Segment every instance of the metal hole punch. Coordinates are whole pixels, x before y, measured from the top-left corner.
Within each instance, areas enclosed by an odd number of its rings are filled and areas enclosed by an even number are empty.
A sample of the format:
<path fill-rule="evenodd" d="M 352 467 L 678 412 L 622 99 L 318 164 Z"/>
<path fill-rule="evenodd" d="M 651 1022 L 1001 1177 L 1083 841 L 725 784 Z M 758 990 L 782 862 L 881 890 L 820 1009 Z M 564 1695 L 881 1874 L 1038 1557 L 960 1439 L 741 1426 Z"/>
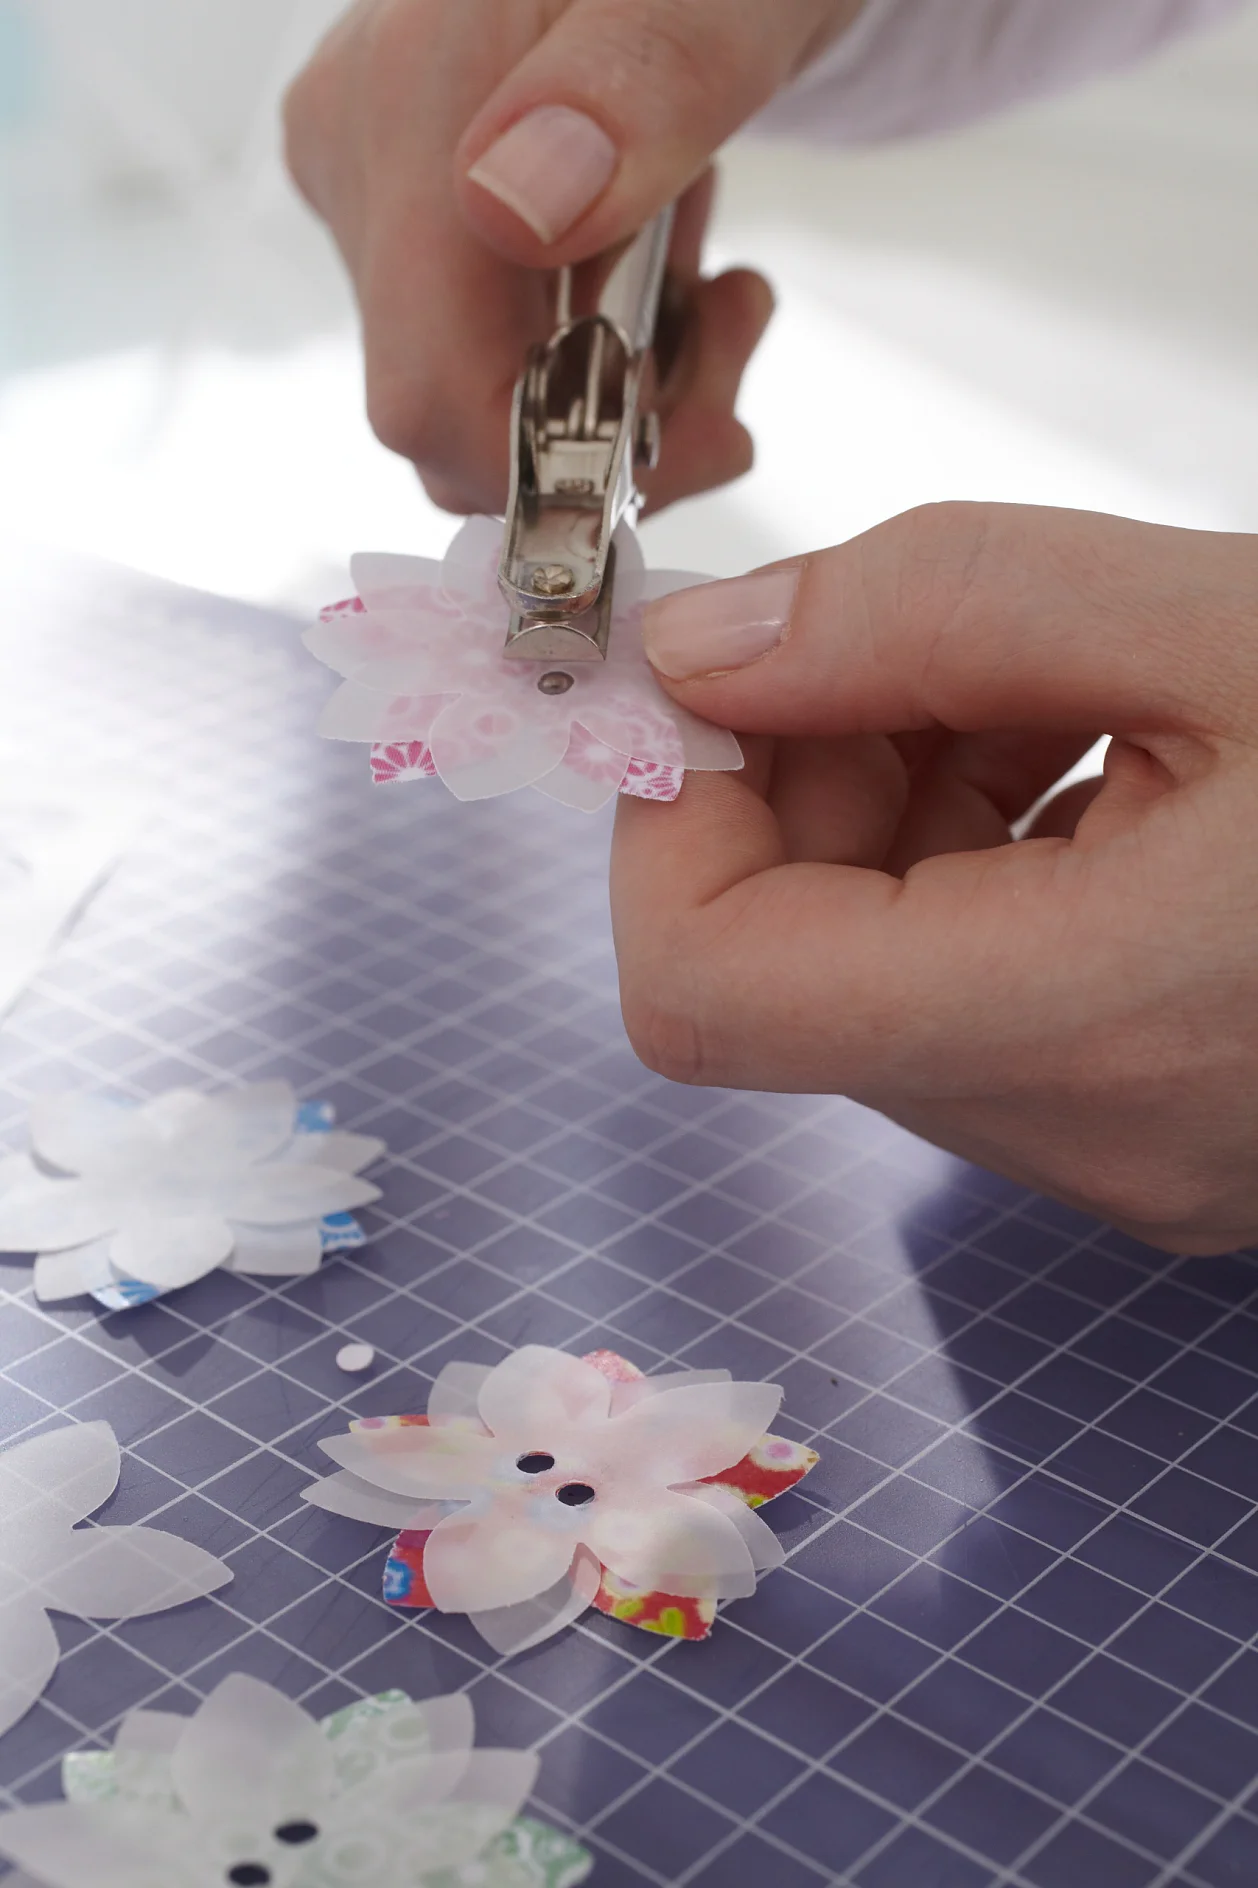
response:
<path fill-rule="evenodd" d="M 556 328 L 550 342 L 532 350 L 516 389 L 513 411 L 511 481 L 499 583 L 511 612 L 504 653 L 511 658 L 567 665 L 606 659 L 615 579 L 614 531 L 623 518 L 635 519 L 641 506 L 635 468 L 658 459 L 659 416 L 639 410 L 645 372 L 655 332 L 673 217 L 671 205 L 646 226 L 612 268 L 593 313 L 573 319 L 573 276 L 567 268 L 559 274 Z M 575 678 L 553 670 L 538 680 L 543 693 L 563 693 Z"/>

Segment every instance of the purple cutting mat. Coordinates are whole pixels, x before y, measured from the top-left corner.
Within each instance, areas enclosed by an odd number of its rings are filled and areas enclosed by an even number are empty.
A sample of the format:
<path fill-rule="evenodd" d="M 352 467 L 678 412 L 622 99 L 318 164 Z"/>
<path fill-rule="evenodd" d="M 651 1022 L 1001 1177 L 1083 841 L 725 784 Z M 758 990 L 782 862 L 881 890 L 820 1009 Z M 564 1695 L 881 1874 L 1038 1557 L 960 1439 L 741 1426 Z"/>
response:
<path fill-rule="evenodd" d="M 621 1036 L 606 915 L 606 827 L 532 797 L 460 808 L 436 784 L 371 788 L 361 750 L 318 742 L 312 725 L 328 685 L 286 622 L 142 581 L 82 570 L 9 577 L 1 732 L 82 758 L 126 756 L 152 780 L 155 820 L 0 1033 L 0 1127 L 19 1145 L 26 1099 L 41 1084 L 111 1085 L 131 1094 L 282 1073 L 391 1145 L 382 1237 L 309 1280 L 276 1287 L 218 1275 L 145 1310 L 37 1309 L 23 1263 L 0 1268 L 0 1419 L 9 1438 L 70 1418 L 109 1418 L 127 1449 L 114 1520 L 155 1519 L 231 1559 L 235 1586 L 182 1612 L 111 1629 L 60 1619 L 65 1658 L 43 1702 L 0 1743 L 0 1797 L 55 1795 L 58 1758 L 140 1703 L 188 1708 L 230 1669 L 254 1671 L 321 1712 L 383 1687 L 471 1690 L 482 1740 L 542 1748 L 538 1812 L 577 1831 L 597 1854 L 596 1887 L 797 1888 L 828 1881 L 868 1888 L 1145 1888 L 1258 1882 L 1258 1657 L 1258 1272 L 1247 1259 L 1176 1262 L 937 1154 L 849 1104 L 670 1088 L 638 1067 Z M 353 1415 L 423 1408 L 430 1379 L 448 1357 L 491 1360 L 525 1340 L 782 1379 L 791 1434 L 817 1442 L 822 1465 L 770 1511 L 793 1556 L 753 1600 L 728 1606 L 709 1645 L 674 1645 L 598 1618 L 515 1661 L 500 1661 L 460 1622 L 406 1620 L 378 1599 L 387 1535 L 303 1507 L 296 1491 L 324 1462 L 314 1445 Z M 347 1335 L 378 1347 L 372 1378 L 345 1377 L 332 1360 Z"/>

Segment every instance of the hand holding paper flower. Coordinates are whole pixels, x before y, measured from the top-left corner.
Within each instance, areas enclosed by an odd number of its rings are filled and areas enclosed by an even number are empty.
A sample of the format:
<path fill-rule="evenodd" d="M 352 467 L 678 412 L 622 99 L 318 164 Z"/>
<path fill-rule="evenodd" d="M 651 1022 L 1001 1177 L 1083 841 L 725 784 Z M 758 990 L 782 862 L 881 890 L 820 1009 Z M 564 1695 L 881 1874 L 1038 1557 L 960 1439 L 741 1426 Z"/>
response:
<path fill-rule="evenodd" d="M 118 1482 L 121 1460 L 117 1442 L 107 1422 L 94 1422 L 57 1429 L 0 1453 L 0 1733 L 10 1728 L 35 1702 L 56 1669 L 61 1650 L 46 1609 L 115 1620 L 155 1612 L 207 1595 L 233 1578 L 229 1567 L 208 1552 L 171 1534 L 143 1525 L 83 1528 L 77 1525 L 109 1498 Z"/>
<path fill-rule="evenodd" d="M 742 767 L 741 749 L 732 733 L 703 721 L 672 701 L 658 685 L 642 651 L 641 616 L 645 601 L 702 580 L 679 573 L 645 571 L 637 541 L 626 527 L 618 533 L 613 619 L 606 661 L 542 664 L 503 656 L 509 612 L 495 581 L 503 527 L 489 518 L 474 518 L 461 528 L 443 562 L 386 555 L 358 556 L 351 566 L 359 597 L 330 609 L 304 639 L 314 654 L 347 679 L 325 710 L 320 729 L 328 737 L 373 742 L 373 770 L 378 781 L 436 773 L 460 800 L 490 797 L 531 785 L 562 803 L 593 812 L 620 791 L 648 798 L 675 799 L 686 769 L 728 770 Z"/>
<path fill-rule="evenodd" d="M 694 1602 L 699 1616 L 686 1620 L 686 1636 L 704 1636 L 718 1600 L 753 1594 L 758 1574 L 784 1559 L 777 1538 L 752 1509 L 799 1478 L 817 1459 L 811 1451 L 764 1434 L 782 1399 L 781 1385 L 732 1382 L 725 1371 L 688 1372 L 648 1379 L 608 1352 L 581 1359 L 539 1346 L 527 1346 L 492 1369 L 450 1364 L 435 1382 L 426 1417 L 367 1418 L 321 1444 L 342 1472 L 304 1490 L 306 1499 L 337 1513 L 402 1529 L 385 1597 L 467 1614 L 496 1649 L 513 1652 L 548 1637 L 593 1604 L 632 1619 L 651 1610 L 647 1601 Z M 781 1452 L 778 1477 L 768 1468 L 761 1488 L 747 1486 L 747 1465 L 769 1444 Z"/>
<path fill-rule="evenodd" d="M 295 1275 L 314 1270 L 331 1244 L 325 1221 L 378 1198 L 379 1190 L 357 1173 L 385 1150 L 378 1139 L 328 1130 L 311 1131 L 288 1083 L 277 1079 L 209 1096 L 178 1088 L 138 1106 L 91 1094 L 38 1097 L 31 1109 L 32 1154 L 0 1160 L 0 1251 L 36 1251 L 35 1292 L 41 1300 L 56 1300 L 92 1291 L 134 1302 L 192 1282 L 220 1265 L 261 1274 Z"/>
<path fill-rule="evenodd" d="M 473 1711 L 465 1695 L 414 1704 L 400 1691 L 365 1700 L 317 1723 L 278 1691 L 254 1678 L 235 1673 L 222 1681 L 191 1717 L 136 1709 L 123 1718 L 112 1752 L 71 1754 L 62 1763 L 66 1801 L 22 1809 L 0 1818 L 0 1850 L 46 1888 L 365 1888 L 574 1888 L 589 1873 L 590 1859 L 577 1845 L 534 1822 L 512 1822 L 536 1775 L 537 1757 L 529 1752 L 472 1749 Z"/>

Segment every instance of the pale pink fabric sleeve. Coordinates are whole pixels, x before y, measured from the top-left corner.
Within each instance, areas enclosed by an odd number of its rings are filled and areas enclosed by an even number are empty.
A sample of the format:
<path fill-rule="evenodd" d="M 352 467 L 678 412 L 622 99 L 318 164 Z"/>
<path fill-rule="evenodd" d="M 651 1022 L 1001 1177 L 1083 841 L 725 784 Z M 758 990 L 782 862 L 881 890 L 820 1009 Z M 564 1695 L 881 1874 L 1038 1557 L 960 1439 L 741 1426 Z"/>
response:
<path fill-rule="evenodd" d="M 1246 0 L 867 0 L 865 11 L 852 28 L 748 127 L 754 132 L 810 137 L 843 143 L 872 142 L 946 129 L 1130 65 L 1176 36 L 1223 21 L 1242 10 Z"/>

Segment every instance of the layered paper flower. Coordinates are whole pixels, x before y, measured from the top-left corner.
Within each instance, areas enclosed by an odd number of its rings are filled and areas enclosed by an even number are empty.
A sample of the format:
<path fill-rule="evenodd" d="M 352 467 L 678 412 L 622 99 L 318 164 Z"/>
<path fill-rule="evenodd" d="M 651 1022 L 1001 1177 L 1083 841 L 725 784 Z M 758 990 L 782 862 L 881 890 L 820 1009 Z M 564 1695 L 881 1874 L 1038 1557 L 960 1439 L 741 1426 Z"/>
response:
<path fill-rule="evenodd" d="M 232 1580 L 232 1570 L 208 1552 L 171 1534 L 143 1525 L 81 1528 L 76 1526 L 107 1500 L 117 1485 L 121 1463 L 117 1441 L 107 1422 L 94 1422 L 52 1430 L 0 1453 L 0 1734 L 10 1728 L 36 1701 L 56 1669 L 61 1651 L 47 1609 L 97 1618 L 121 1619 L 159 1611 L 208 1594 Z"/>
<path fill-rule="evenodd" d="M 710 1632 L 717 1601 L 753 1594 L 759 1573 L 782 1563 L 783 1549 L 754 1509 L 799 1480 L 818 1459 L 813 1451 L 765 1433 L 783 1398 L 779 1384 L 733 1382 L 725 1371 L 695 1371 L 648 1378 L 610 1351 L 581 1357 L 528 1345 L 494 1367 L 448 1364 L 433 1385 L 427 1414 L 362 1419 L 320 1445 L 341 1471 L 303 1491 L 306 1500 L 335 1513 L 401 1530 L 386 1570 L 385 1598 L 394 1604 L 466 1613 L 488 1642 L 504 1654 L 540 1643 L 592 1606 L 647 1629 L 696 1639 Z"/>
<path fill-rule="evenodd" d="M 35 1296 L 48 1302 L 90 1292 L 111 1308 L 138 1303 L 198 1279 L 220 1265 L 239 1272 L 287 1276 L 316 1271 L 325 1251 L 360 1244 L 365 1236 L 348 1211 L 379 1198 L 379 1190 L 357 1172 L 385 1152 L 381 1140 L 333 1130 L 331 1110 L 321 1103 L 298 1106 L 289 1083 L 277 1079 L 210 1096 L 179 1088 L 139 1105 L 92 1094 L 54 1095 L 33 1102 L 30 1126 L 32 1153 L 0 1159 L 0 1251 L 35 1252 Z"/>
<path fill-rule="evenodd" d="M 459 531 L 443 562 L 388 555 L 359 555 L 350 567 L 359 596 L 329 609 L 304 639 L 314 655 L 347 679 L 325 709 L 319 731 L 332 738 L 369 742 L 377 781 L 438 774 L 458 799 L 476 800 L 532 785 L 559 802 L 592 812 L 620 791 L 648 798 L 675 799 L 686 769 L 731 770 L 743 765 L 736 737 L 677 706 L 661 690 L 642 652 L 641 617 L 646 600 L 705 580 L 680 573 L 646 572 L 636 540 L 626 527 L 617 533 L 614 611 L 606 662 L 538 664 L 504 657 L 508 612 L 496 581 L 503 526 L 488 518 L 473 518 Z M 547 693 L 537 685 L 546 668 L 562 675 L 561 692 Z"/>
<path fill-rule="evenodd" d="M 45 1888 L 573 1888 L 592 1866 L 584 1850 L 539 1823 L 513 1820 L 534 1779 L 539 1760 L 530 1752 L 472 1749 L 473 1707 L 463 1695 L 414 1704 L 400 1691 L 361 1701 L 318 1723 L 275 1689 L 251 1677 L 235 1673 L 222 1681 L 192 1716 L 133 1709 L 122 1721 L 111 1752 L 70 1754 L 62 1764 L 65 1800 L 0 1815 L 0 1851 Z"/>

